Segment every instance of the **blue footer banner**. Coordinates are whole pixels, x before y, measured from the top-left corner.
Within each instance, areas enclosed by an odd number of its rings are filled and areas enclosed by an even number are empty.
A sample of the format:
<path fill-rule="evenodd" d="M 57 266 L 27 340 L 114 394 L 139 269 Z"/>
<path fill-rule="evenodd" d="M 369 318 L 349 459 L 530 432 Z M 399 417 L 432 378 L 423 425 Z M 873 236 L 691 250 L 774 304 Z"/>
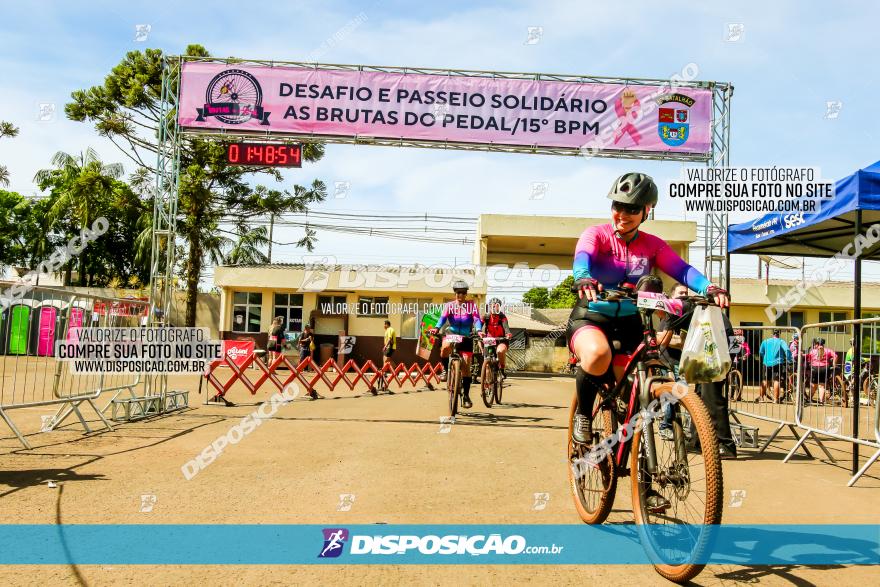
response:
<path fill-rule="evenodd" d="M 564 565 L 682 563 L 752 565 L 880 565 L 880 525 L 736 525 L 708 526 L 658 525 L 335 525 L 136 525 L 0 525 L 0 564 L 363 564 L 560 564 Z"/>

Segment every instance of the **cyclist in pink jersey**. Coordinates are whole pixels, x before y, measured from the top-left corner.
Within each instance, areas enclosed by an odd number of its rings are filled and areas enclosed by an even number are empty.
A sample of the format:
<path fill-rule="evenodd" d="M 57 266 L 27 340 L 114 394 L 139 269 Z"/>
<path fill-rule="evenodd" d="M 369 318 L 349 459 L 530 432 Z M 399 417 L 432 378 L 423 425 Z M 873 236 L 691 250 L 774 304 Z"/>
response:
<path fill-rule="evenodd" d="M 572 434 L 575 442 L 588 443 L 592 441 L 591 412 L 597 393 L 606 381 L 613 382 L 611 341 L 619 344 L 615 352 L 631 353 L 642 340 L 642 326 L 636 305 L 629 300 L 615 301 L 600 300 L 598 294 L 605 288 L 616 288 L 625 283 L 634 284 L 657 268 L 698 294 L 712 296 L 722 308 L 728 305 L 727 291 L 711 284 L 700 272 L 680 258 L 662 239 L 638 230 L 658 200 L 658 189 L 651 177 L 641 173 L 626 173 L 615 181 L 608 195 L 612 203 L 612 223 L 588 227 L 579 238 L 574 257 L 573 272 L 579 298 L 569 318 L 567 334 L 570 349 L 578 358 L 580 367 L 577 371 L 576 380 L 579 403 Z"/>

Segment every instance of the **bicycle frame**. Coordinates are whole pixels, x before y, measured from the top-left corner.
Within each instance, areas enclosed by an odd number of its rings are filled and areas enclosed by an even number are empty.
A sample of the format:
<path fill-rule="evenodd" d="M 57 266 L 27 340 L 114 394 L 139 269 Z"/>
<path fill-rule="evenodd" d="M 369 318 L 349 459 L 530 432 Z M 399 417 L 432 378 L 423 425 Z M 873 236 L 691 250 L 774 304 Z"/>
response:
<path fill-rule="evenodd" d="M 639 313 L 642 321 L 643 333 L 643 341 L 628 358 L 622 374 L 601 403 L 595 407 L 592 416 L 594 420 L 602 407 L 607 407 L 612 414 L 620 416 L 614 401 L 622 397 L 629 391 L 623 426 L 629 423 L 639 410 L 647 408 L 653 399 L 650 392 L 656 383 L 674 382 L 674 378 L 669 375 L 673 370 L 673 366 L 668 364 L 660 353 L 661 349 L 651 320 L 654 310 L 641 307 Z M 622 473 L 627 473 L 630 444 L 629 437 L 619 442 L 615 451 L 614 466 Z M 647 463 L 647 472 L 655 475 L 658 469 L 655 436 L 651 434 L 645 434 Z M 659 369 L 666 373 L 661 375 L 648 374 L 650 369 Z M 617 356 L 628 356 L 620 352 Z"/>

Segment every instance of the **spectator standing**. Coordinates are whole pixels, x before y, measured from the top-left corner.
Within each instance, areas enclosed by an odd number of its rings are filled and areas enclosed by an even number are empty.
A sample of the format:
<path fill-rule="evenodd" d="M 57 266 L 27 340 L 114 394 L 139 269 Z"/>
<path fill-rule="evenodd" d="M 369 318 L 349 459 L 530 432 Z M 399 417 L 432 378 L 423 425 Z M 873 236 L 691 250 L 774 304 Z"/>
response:
<path fill-rule="evenodd" d="M 819 393 L 818 401 L 819 405 L 823 405 L 825 400 L 828 385 L 837 363 L 837 354 L 831 349 L 825 347 L 825 338 L 814 338 L 811 350 L 807 353 L 806 358 L 810 373 L 810 400 L 812 401 L 817 388 Z"/>
<path fill-rule="evenodd" d="M 276 355 L 281 353 L 283 349 L 285 329 L 283 324 L 284 319 L 281 315 L 274 318 L 269 332 L 267 348 L 268 356 L 268 361 L 270 364 L 276 359 Z"/>
<path fill-rule="evenodd" d="M 788 344 L 780 338 L 780 330 L 774 329 L 771 338 L 763 340 L 759 348 L 759 355 L 762 361 L 763 369 L 763 375 L 760 388 L 760 395 L 754 400 L 758 404 L 767 394 L 767 387 L 772 384 L 775 403 L 781 403 L 780 392 L 782 382 L 786 380 L 787 364 L 792 361 L 792 355 Z"/>

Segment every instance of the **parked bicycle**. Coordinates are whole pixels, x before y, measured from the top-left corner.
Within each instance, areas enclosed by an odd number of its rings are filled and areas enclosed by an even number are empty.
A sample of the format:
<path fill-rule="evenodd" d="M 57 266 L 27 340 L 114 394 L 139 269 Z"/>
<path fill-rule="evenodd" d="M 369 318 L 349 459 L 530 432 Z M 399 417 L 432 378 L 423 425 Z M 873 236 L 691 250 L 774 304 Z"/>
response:
<path fill-rule="evenodd" d="M 643 325 L 643 341 L 631 355 L 617 353 L 626 363 L 615 384 L 598 395 L 592 411 L 593 429 L 592 447 L 598 446 L 602 434 L 606 439 L 630 426 L 631 434 L 619 438 L 612 451 L 594 465 L 584 465 L 592 455 L 590 446 L 577 443 L 572 435 L 578 400 L 576 394 L 570 409 L 568 439 L 569 481 L 578 515 L 587 524 L 602 524 L 611 511 L 619 478 L 630 475 L 632 487 L 632 507 L 643 543 L 658 573 L 671 581 L 684 582 L 696 576 L 704 566 L 698 562 L 710 544 L 712 526 L 720 524 L 722 516 L 723 481 L 718 445 L 713 424 L 706 407 L 698 395 L 684 391 L 672 405 L 672 440 L 661 439 L 651 418 L 632 428 L 635 417 L 656 406 L 653 401 L 677 396 L 671 366 L 662 357 L 651 317 L 657 307 L 673 314 L 682 315 L 681 305 L 661 294 L 636 293 L 631 290 L 606 290 L 600 297 L 609 300 L 633 299 L 637 301 Z M 680 556 L 672 556 L 668 548 L 675 541 Z M 709 305 L 707 298 L 693 297 L 697 305 Z"/>
<path fill-rule="evenodd" d="M 733 358 L 733 365 L 727 375 L 728 395 L 731 401 L 741 401 L 743 390 L 743 377 L 742 373 L 738 368 L 738 357 Z"/>

